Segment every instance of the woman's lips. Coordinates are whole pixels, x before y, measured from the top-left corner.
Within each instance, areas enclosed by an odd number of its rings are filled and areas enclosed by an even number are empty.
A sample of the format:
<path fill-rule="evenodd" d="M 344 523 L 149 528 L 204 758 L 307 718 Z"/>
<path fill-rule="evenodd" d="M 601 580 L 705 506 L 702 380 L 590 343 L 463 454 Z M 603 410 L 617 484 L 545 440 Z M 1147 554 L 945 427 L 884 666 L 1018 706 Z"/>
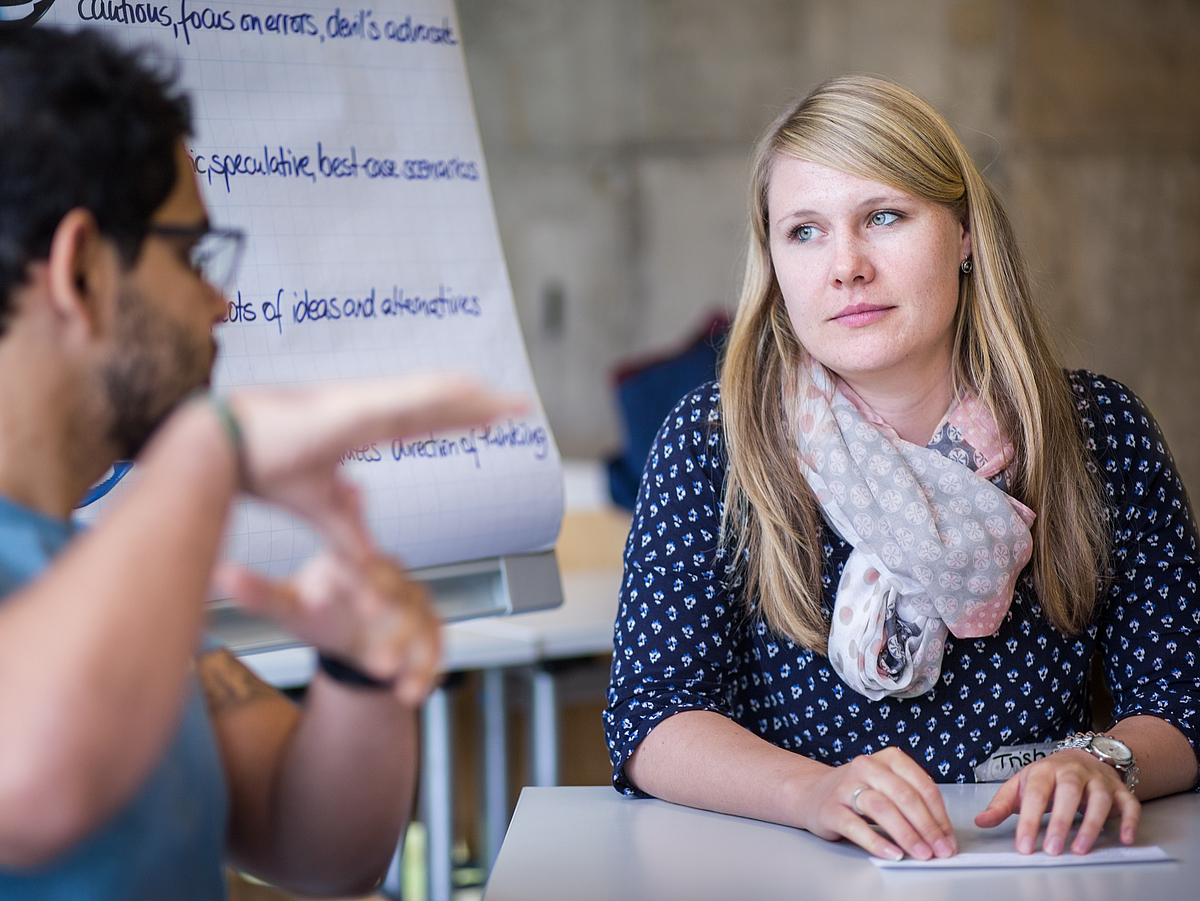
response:
<path fill-rule="evenodd" d="M 857 327 L 871 324 L 881 319 L 894 308 L 894 306 L 862 303 L 846 306 L 830 320 L 849 327 Z"/>

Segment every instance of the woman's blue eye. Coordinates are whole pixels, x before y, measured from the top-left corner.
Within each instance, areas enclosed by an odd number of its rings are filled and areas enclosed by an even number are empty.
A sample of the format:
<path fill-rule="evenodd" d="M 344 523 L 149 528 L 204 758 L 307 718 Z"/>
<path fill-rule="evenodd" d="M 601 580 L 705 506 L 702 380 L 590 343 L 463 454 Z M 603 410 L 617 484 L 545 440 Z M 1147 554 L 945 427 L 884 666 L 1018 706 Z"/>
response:
<path fill-rule="evenodd" d="M 891 225 L 899 219 L 899 214 L 888 211 L 880 211 L 873 214 L 870 219 L 870 225 L 883 226 Z"/>
<path fill-rule="evenodd" d="M 795 228 L 792 233 L 793 238 L 801 242 L 806 242 L 812 240 L 816 235 L 816 231 L 814 227 L 810 225 L 802 225 Z"/>

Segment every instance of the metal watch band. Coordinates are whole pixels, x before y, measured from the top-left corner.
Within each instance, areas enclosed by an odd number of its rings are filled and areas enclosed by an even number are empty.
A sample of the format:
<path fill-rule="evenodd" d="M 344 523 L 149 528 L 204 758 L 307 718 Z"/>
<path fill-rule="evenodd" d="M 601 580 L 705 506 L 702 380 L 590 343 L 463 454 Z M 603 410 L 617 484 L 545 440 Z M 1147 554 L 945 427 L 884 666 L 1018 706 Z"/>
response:
<path fill-rule="evenodd" d="M 1057 750 L 1061 750 L 1074 748 L 1086 751 L 1098 760 L 1111 766 L 1121 774 L 1126 788 L 1132 792 L 1138 782 L 1139 768 L 1137 764 L 1136 756 L 1130 753 L 1130 764 L 1120 765 L 1108 756 L 1103 754 L 1093 747 L 1093 740 L 1101 736 L 1111 741 L 1116 742 L 1128 750 L 1128 746 L 1119 740 L 1105 734 L 1090 731 L 1088 732 L 1073 732 L 1058 743 Z"/>

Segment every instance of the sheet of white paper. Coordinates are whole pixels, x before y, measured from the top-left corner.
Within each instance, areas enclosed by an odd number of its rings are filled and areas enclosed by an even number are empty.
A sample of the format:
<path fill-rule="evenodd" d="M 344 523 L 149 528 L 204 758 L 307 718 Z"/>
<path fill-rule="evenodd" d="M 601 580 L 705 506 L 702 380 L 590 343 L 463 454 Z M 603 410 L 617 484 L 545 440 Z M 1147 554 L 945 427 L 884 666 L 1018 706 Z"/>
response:
<path fill-rule="evenodd" d="M 423 437 L 360 448 L 345 465 L 364 487 L 368 517 L 382 544 L 415 567 L 549 548 L 556 537 L 562 513 L 561 462 L 537 399 L 503 259 L 452 0 L 378 0 L 350 8 L 340 0 L 171 0 L 118 4 L 84 0 L 53 6 L 45 21 L 109 29 L 126 45 L 153 44 L 181 62 L 182 81 L 192 95 L 197 131 L 188 145 L 215 224 L 241 227 L 251 235 L 228 322 L 218 330 L 221 353 L 213 380 L 217 387 L 281 384 L 426 370 L 467 369 L 493 385 L 531 396 L 535 410 L 524 419 L 459 434 Z M 230 557 L 279 576 L 293 571 L 318 546 L 315 535 L 278 510 L 246 503 L 233 516 Z M 81 517 L 95 518 L 103 501 Z"/>
<path fill-rule="evenodd" d="M 1030 855 L 1022 855 L 1012 850 L 963 852 L 949 858 L 924 860 L 910 858 L 894 861 L 871 857 L 871 862 L 880 868 L 918 869 L 1002 868 L 1075 866 L 1082 865 L 1124 864 L 1141 862 L 1164 861 L 1173 859 L 1161 846 L 1116 846 L 1097 849 L 1086 855 L 1077 855 L 1069 853 L 1053 856 L 1040 851 Z"/>

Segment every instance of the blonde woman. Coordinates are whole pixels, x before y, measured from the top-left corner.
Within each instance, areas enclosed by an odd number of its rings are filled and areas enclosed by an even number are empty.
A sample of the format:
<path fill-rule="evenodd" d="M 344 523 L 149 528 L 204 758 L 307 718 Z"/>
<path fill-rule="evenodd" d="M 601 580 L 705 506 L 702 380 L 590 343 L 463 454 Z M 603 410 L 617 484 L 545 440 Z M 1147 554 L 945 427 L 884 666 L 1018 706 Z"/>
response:
<path fill-rule="evenodd" d="M 618 790 L 805 828 L 826 839 L 847 838 L 878 857 L 947 857 L 958 847 L 935 782 L 1005 781 L 976 823 L 987 828 L 1017 814 L 1016 849 L 1032 854 L 1044 812 L 1051 814 L 1040 848 L 1051 854 L 1089 852 L 1106 818 L 1118 816 L 1120 840 L 1134 841 L 1142 800 L 1192 788 L 1197 780 L 1197 530 L 1158 426 L 1127 387 L 1091 372 L 1064 372 L 1048 346 L 1007 217 L 947 123 L 922 99 L 883 79 L 847 76 L 822 85 L 774 122 L 757 150 L 751 186 L 751 231 L 746 277 L 720 380 L 688 395 L 666 421 L 650 454 L 628 545 L 605 722 Z M 1092 734 L 1089 675 L 1093 658 L 1101 661 L 1115 700 L 1116 724 Z"/>

